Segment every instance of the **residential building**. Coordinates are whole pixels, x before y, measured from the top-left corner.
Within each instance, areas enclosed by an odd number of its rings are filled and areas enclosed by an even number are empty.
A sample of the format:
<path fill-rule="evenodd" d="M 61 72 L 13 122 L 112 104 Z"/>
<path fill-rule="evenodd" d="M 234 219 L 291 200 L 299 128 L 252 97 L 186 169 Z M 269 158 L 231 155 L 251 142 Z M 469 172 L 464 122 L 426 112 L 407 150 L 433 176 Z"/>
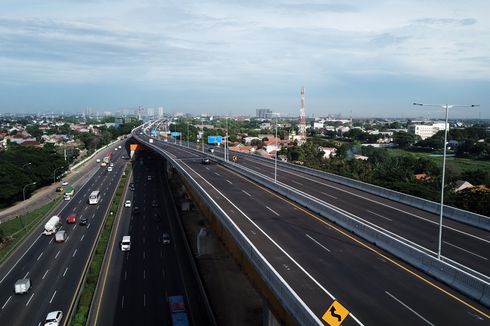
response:
<path fill-rule="evenodd" d="M 416 135 L 420 136 L 422 140 L 429 138 L 436 134 L 438 132 L 446 129 L 446 124 L 443 122 L 429 122 L 431 123 L 412 124 L 408 126 L 408 132 Z"/>

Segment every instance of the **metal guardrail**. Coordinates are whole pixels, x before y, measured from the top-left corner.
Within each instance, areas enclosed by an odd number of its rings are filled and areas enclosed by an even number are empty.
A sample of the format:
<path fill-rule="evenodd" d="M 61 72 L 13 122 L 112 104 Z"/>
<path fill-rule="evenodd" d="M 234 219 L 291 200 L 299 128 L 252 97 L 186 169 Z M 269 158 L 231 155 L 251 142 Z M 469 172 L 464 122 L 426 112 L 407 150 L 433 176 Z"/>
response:
<path fill-rule="evenodd" d="M 378 186 L 334 174 L 305 167 L 290 163 L 284 162 L 277 160 L 279 166 L 321 178 L 330 181 L 354 188 L 395 201 L 436 214 L 440 214 L 440 204 L 438 203 Z M 444 205 L 443 213 L 445 217 L 489 231 L 490 231 L 490 217 Z M 266 161 L 270 163 L 271 159 L 255 155 L 233 152 L 239 157 L 243 157 Z"/>
<path fill-rule="evenodd" d="M 439 260 L 435 257 L 427 253 L 427 251 L 407 243 L 398 238 L 351 217 L 336 209 L 325 205 L 320 201 L 305 196 L 293 188 L 281 183 L 274 183 L 273 179 L 260 176 L 253 170 L 247 170 L 240 166 L 219 160 L 221 164 L 234 171 L 290 199 L 352 232 L 410 264 L 456 289 L 473 299 L 477 300 L 485 306 L 490 307 L 490 283 L 486 280 L 476 277 L 464 270 L 446 262 Z"/>
<path fill-rule="evenodd" d="M 300 324 L 309 325 L 324 325 L 320 320 L 301 299 L 253 244 L 233 221 L 201 186 L 192 177 L 187 171 L 181 167 L 177 161 L 165 152 L 152 144 L 145 144 L 166 158 L 179 173 L 186 178 L 193 191 L 198 194 L 232 237 L 243 253 L 248 259 L 285 308 Z"/>

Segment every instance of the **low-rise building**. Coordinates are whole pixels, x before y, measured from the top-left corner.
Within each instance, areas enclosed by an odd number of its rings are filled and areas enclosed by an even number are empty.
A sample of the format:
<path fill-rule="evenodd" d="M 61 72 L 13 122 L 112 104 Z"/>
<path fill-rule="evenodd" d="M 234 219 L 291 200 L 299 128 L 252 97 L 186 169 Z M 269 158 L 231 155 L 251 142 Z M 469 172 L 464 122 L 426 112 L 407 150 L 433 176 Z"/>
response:
<path fill-rule="evenodd" d="M 412 124 L 408 126 L 408 132 L 416 135 L 420 136 L 422 140 L 429 138 L 436 134 L 438 132 L 446 129 L 446 124 L 443 122 L 428 122 L 430 123 Z"/>

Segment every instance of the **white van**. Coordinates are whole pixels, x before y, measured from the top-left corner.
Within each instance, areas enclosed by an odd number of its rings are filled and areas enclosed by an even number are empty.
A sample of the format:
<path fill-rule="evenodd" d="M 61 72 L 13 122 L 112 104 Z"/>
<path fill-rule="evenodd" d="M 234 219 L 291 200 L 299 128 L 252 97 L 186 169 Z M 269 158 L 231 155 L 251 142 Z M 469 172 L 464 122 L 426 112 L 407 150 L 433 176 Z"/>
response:
<path fill-rule="evenodd" d="M 120 245 L 121 251 L 129 251 L 131 246 L 131 237 L 129 236 L 123 236 L 122 241 L 121 240 Z"/>
<path fill-rule="evenodd" d="M 30 290 L 31 284 L 31 282 L 29 278 L 24 278 L 26 279 L 21 279 L 17 280 L 14 286 L 15 293 L 18 294 L 22 294 L 26 293 Z"/>

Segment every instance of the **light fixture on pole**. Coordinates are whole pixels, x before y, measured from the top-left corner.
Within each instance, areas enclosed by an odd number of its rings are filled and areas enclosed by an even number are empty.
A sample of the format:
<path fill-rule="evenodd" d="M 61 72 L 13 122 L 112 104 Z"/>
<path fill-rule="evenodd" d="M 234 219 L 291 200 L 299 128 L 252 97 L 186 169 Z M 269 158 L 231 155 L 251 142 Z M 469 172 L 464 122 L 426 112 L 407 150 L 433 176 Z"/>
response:
<path fill-rule="evenodd" d="M 57 182 L 56 181 L 56 171 L 61 168 L 63 168 L 63 166 L 62 166 L 55 168 L 55 170 L 53 172 L 53 183 Z"/>
<path fill-rule="evenodd" d="M 459 105 L 437 104 L 431 104 L 415 103 L 414 101 L 413 105 L 421 106 L 434 107 L 439 107 L 445 109 L 445 127 L 443 149 L 443 162 L 442 173 L 441 190 L 440 209 L 439 224 L 438 247 L 438 252 L 437 257 L 440 261 L 441 257 L 442 235 L 443 218 L 444 196 L 445 174 L 446 157 L 447 139 L 447 135 L 449 127 L 448 122 L 448 109 L 459 107 L 466 108 L 476 107 L 480 105 L 471 104 L 473 105 Z"/>

